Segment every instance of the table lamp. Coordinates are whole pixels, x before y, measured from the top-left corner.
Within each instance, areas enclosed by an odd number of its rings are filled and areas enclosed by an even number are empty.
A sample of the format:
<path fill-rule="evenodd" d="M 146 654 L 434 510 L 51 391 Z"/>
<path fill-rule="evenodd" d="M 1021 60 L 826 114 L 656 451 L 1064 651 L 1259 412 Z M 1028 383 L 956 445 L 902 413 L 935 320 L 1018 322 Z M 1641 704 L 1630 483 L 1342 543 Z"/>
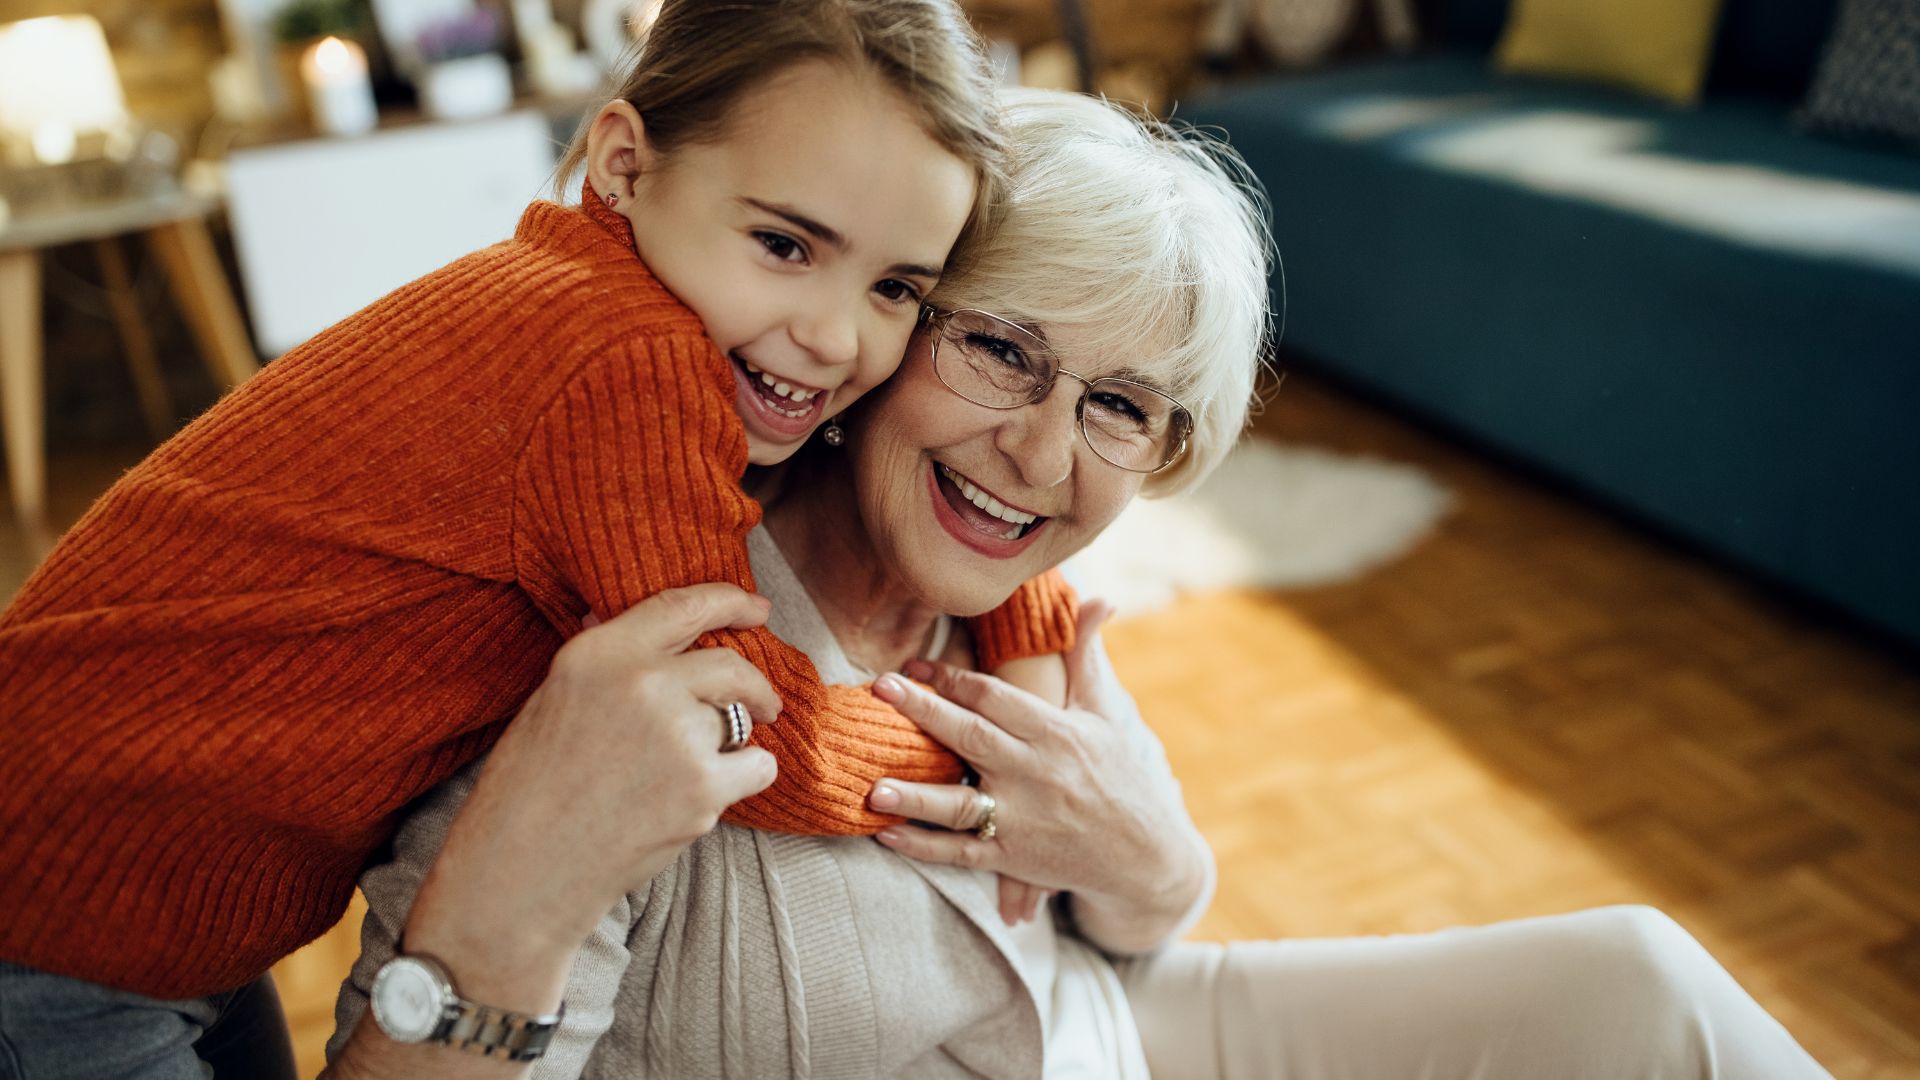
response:
<path fill-rule="evenodd" d="M 101 25 L 89 15 L 43 17 L 0 25 L 0 136 L 7 140 L 10 160 L 18 153 L 33 162 L 58 165 L 71 161 L 85 151 L 86 136 L 125 137 L 131 125 L 124 96 Z"/>
<path fill-rule="evenodd" d="M 61 15 L 0 24 L 0 190 L 18 211 L 33 203 L 57 203 L 114 196 L 126 185 L 125 165 L 137 146 L 137 135 L 103 30 L 97 20 L 87 15 Z"/>

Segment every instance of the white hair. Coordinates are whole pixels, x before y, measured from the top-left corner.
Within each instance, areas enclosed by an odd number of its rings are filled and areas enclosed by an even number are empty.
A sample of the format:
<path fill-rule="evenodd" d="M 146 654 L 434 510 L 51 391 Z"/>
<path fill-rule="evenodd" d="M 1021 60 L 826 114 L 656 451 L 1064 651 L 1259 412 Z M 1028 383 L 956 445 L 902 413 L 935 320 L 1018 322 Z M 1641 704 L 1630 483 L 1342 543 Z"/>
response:
<path fill-rule="evenodd" d="M 1267 276 L 1273 253 L 1263 193 L 1243 161 L 1222 139 L 1136 116 L 1102 99 L 1061 91 L 1007 90 L 1002 100 L 1011 149 L 1005 198 L 978 238 L 959 253 L 930 300 L 940 307 L 981 309 L 1025 325 L 1074 326 L 1088 356 L 1126 357 L 1125 365 L 1183 402 L 1195 420 L 1185 456 L 1173 467 L 1148 479 L 1143 493 L 1162 496 L 1192 487 L 1223 459 L 1246 425 L 1264 355 L 1269 319 Z"/>

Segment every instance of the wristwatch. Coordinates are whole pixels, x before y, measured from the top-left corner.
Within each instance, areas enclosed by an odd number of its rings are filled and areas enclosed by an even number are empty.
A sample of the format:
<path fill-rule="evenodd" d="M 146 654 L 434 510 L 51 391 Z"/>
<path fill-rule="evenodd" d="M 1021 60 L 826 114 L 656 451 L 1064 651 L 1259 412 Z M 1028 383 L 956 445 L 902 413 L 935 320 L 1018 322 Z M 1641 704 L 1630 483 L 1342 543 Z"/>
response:
<path fill-rule="evenodd" d="M 485 1056 L 518 1062 L 534 1061 L 545 1053 L 564 1015 L 564 1004 L 552 1015 L 538 1016 L 516 1013 L 468 1001 L 458 994 L 444 966 L 432 957 L 416 953 L 394 956 L 379 969 L 371 989 L 371 1007 L 376 1023 L 389 1038 L 402 1043 L 440 1043 Z"/>

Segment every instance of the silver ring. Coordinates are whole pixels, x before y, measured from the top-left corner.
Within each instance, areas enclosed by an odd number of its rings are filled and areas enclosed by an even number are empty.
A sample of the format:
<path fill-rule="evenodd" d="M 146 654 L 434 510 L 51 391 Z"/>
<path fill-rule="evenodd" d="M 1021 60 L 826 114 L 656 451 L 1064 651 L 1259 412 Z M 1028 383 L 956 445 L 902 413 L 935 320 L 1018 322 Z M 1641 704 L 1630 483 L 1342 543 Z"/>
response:
<path fill-rule="evenodd" d="M 719 748 L 721 752 L 731 752 L 741 748 L 747 744 L 751 735 L 752 722 L 747 710 L 739 702 L 733 702 L 717 708 L 723 721 L 722 742 Z"/>
<path fill-rule="evenodd" d="M 994 839 L 997 832 L 997 801 L 990 795 L 984 792 L 976 791 L 974 795 L 975 825 L 973 830 L 977 838 L 984 841 Z"/>

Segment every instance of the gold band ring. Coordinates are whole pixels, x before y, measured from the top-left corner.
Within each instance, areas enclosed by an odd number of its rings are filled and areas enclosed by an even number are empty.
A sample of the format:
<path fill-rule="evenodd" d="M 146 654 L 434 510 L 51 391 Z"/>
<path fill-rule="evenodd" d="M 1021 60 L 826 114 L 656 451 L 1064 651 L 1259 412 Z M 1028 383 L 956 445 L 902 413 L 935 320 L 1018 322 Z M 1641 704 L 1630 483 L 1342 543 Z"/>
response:
<path fill-rule="evenodd" d="M 997 801 L 990 795 L 984 792 L 976 791 L 974 795 L 975 824 L 973 831 L 979 840 L 993 840 L 997 832 Z"/>

